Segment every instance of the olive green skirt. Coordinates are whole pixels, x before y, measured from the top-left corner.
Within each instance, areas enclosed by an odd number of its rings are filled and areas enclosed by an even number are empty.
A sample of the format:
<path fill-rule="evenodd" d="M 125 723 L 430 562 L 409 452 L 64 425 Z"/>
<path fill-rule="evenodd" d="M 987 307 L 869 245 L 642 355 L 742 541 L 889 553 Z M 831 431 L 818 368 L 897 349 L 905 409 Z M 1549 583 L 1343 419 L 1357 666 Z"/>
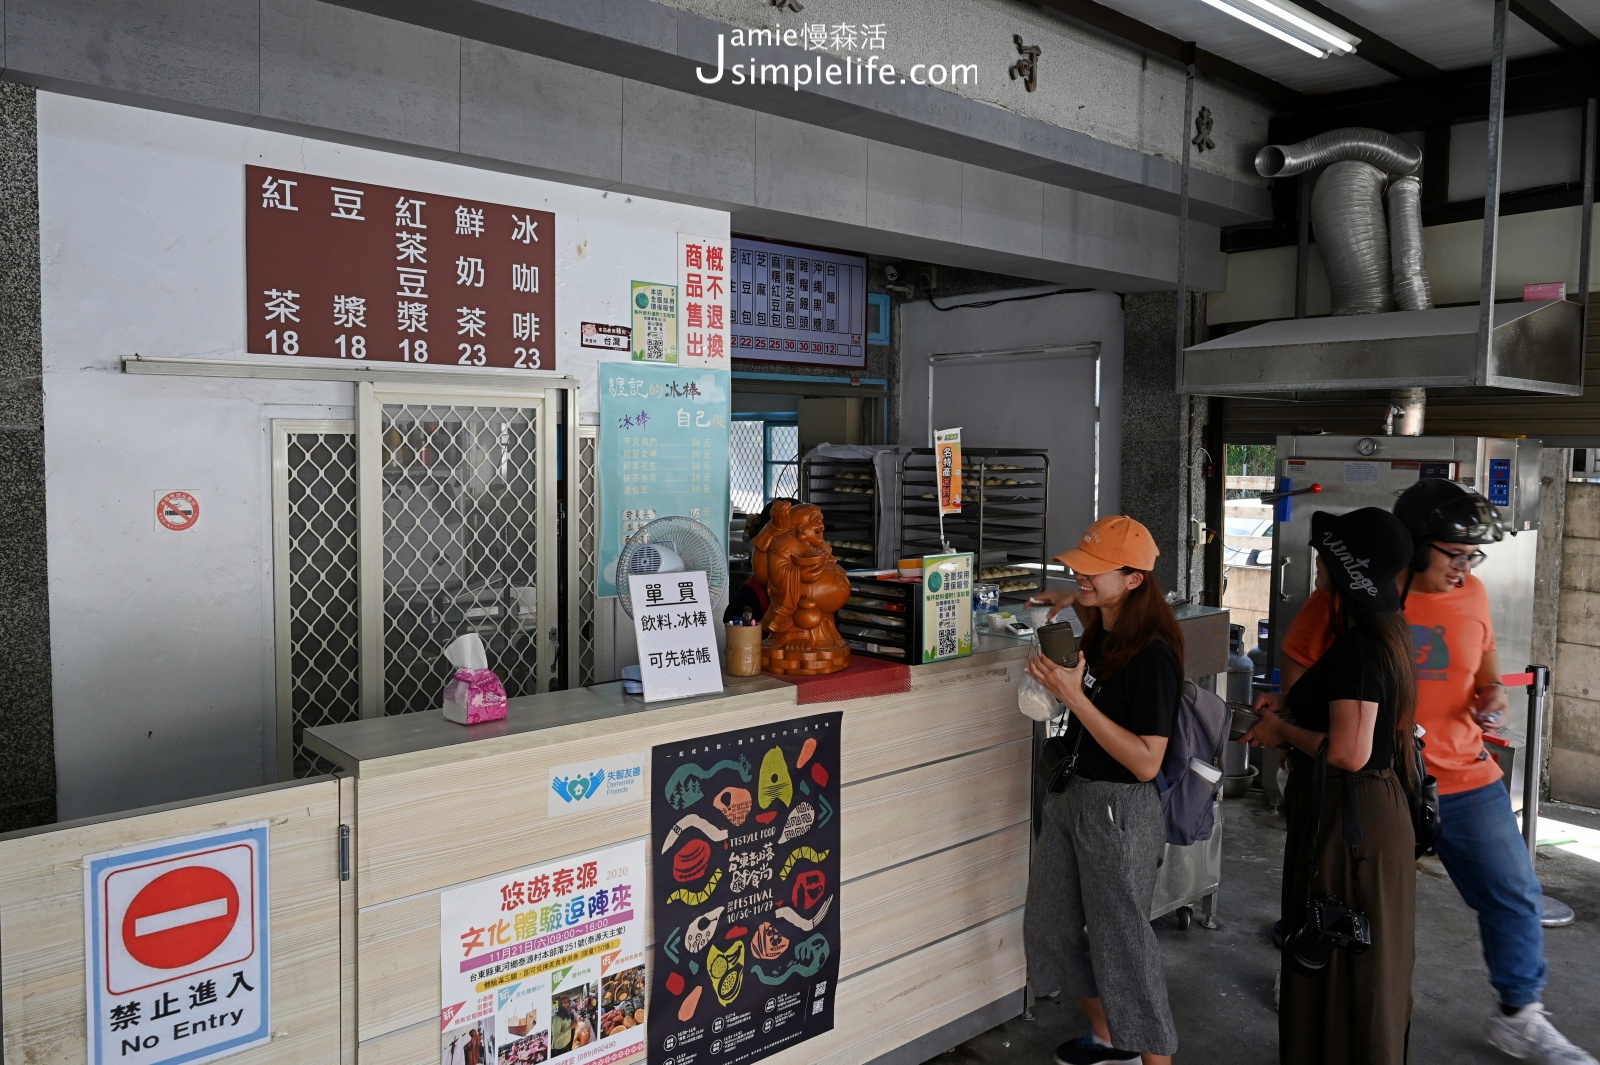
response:
<path fill-rule="evenodd" d="M 1296 756 L 1285 796 L 1287 822 L 1282 908 L 1285 935 L 1290 935 L 1304 923 L 1308 861 L 1315 847 L 1318 872 L 1313 894 L 1333 893 L 1353 909 L 1362 909 L 1372 924 L 1372 946 L 1360 955 L 1338 948 L 1322 971 L 1307 974 L 1284 952 L 1279 1017 L 1281 1062 L 1285 1065 L 1397 1065 L 1405 1061 L 1412 1003 L 1411 987 L 1415 956 L 1414 934 L 1416 881 L 1413 831 L 1405 792 L 1393 769 L 1370 770 L 1352 774 L 1329 768 L 1319 833 L 1311 839 L 1311 761 Z M 1354 856 L 1344 834 L 1346 784 L 1354 788 L 1362 838 Z"/>

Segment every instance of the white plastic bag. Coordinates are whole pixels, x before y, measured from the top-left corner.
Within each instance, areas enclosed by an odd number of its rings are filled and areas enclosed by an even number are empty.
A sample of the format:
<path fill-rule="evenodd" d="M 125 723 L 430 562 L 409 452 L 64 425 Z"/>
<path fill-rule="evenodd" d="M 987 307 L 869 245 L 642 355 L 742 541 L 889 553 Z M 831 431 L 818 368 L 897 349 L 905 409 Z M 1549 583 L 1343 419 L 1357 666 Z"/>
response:
<path fill-rule="evenodd" d="M 1021 713 L 1032 720 L 1047 723 L 1058 719 L 1065 713 L 1065 709 L 1048 690 L 1031 676 L 1025 674 L 1018 692 L 1018 705 Z M 1037 654 L 1040 648 L 1036 636 L 1031 642 L 1033 652 Z"/>
<path fill-rule="evenodd" d="M 1052 721 L 1063 713 L 1063 709 L 1053 696 L 1038 682 L 1030 676 L 1025 676 L 1018 690 L 1018 704 L 1020 712 L 1025 716 L 1035 721 L 1044 722 Z"/>

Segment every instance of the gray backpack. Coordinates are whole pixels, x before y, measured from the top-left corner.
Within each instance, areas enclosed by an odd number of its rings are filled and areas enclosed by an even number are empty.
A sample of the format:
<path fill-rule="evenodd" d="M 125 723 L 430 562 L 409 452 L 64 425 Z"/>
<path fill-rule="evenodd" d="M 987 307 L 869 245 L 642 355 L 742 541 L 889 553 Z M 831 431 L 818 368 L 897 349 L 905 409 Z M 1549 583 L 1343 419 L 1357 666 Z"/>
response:
<path fill-rule="evenodd" d="M 1215 828 L 1214 805 L 1221 792 L 1224 745 L 1228 740 L 1231 713 L 1225 701 L 1214 693 L 1200 688 L 1191 680 L 1185 682 L 1173 728 L 1156 781 L 1165 816 L 1167 843 L 1184 847 L 1210 838 Z"/>

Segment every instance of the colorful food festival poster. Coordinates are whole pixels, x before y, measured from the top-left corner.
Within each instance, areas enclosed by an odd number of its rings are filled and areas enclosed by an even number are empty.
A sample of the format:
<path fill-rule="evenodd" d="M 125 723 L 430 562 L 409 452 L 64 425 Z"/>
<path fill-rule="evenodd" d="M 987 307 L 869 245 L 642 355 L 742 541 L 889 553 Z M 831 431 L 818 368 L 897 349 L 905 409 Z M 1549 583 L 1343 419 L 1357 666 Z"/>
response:
<path fill-rule="evenodd" d="M 609 1065 L 638 1054 L 644 1047 L 647 989 L 643 910 L 646 888 L 646 843 L 637 841 L 494 877 L 442 893 L 441 902 L 441 1065 L 529 1065 L 557 1059 L 567 1065 Z"/>
<path fill-rule="evenodd" d="M 839 792 L 841 714 L 835 712 L 654 747 L 651 775 L 654 945 L 648 1060 L 673 1065 L 746 1065 L 832 1029 L 839 960 L 840 797 Z"/>

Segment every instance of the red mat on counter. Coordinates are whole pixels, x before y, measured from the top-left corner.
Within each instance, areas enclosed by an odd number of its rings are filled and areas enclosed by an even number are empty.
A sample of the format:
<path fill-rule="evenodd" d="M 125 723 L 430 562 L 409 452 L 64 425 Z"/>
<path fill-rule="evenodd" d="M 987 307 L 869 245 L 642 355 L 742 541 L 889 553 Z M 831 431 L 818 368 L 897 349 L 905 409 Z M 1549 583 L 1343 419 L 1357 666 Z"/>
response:
<path fill-rule="evenodd" d="M 797 685 L 797 702 L 802 705 L 864 698 L 910 692 L 910 671 L 908 665 L 854 654 L 850 667 L 837 673 L 818 677 L 776 677 Z"/>

